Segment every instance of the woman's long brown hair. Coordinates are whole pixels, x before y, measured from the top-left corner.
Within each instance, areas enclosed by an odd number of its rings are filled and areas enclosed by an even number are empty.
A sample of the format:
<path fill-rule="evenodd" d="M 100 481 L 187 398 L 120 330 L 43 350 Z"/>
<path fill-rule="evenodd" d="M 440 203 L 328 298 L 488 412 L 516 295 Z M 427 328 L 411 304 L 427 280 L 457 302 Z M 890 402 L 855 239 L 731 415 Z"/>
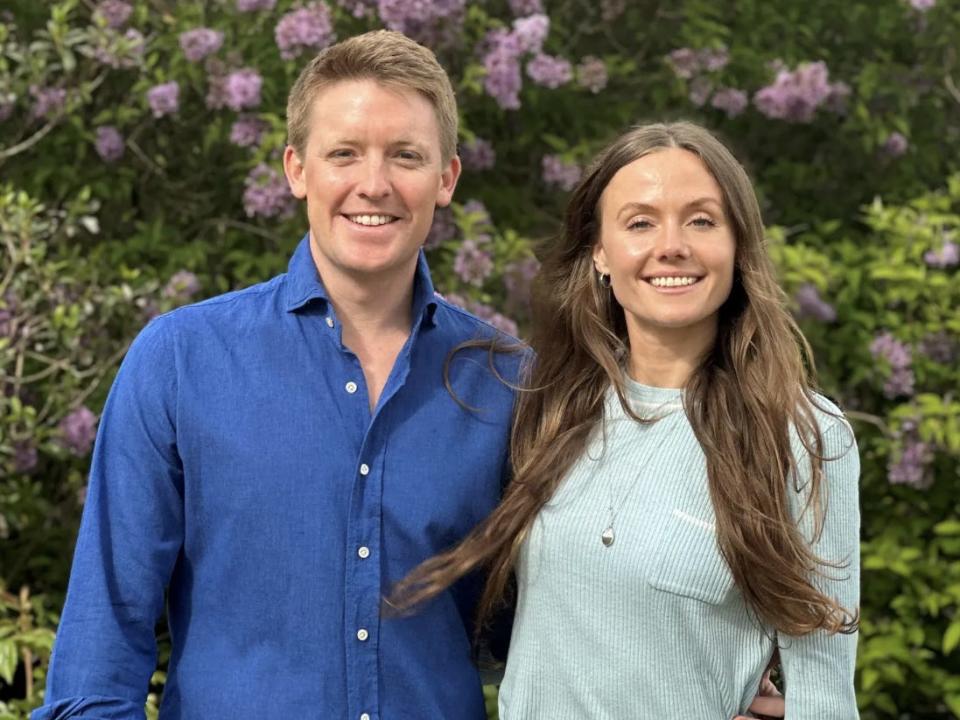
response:
<path fill-rule="evenodd" d="M 792 425 L 809 455 L 811 468 L 806 509 L 814 513 L 814 538 L 821 532 L 824 511 L 821 500 L 823 441 L 814 413 L 812 390 L 813 363 L 809 347 L 789 314 L 764 244 L 764 230 L 755 193 L 746 172 L 723 144 L 701 127 L 686 122 L 635 127 L 617 139 L 595 161 L 571 196 L 560 238 L 547 249 L 534 289 L 531 345 L 536 359 L 528 368 L 518 397 L 512 432 L 511 456 L 513 476 L 497 509 L 456 547 L 421 564 L 393 589 L 388 604 L 407 609 L 429 599 L 469 572 L 483 570 L 487 579 L 478 609 L 478 630 L 505 598 L 519 549 L 533 521 L 583 451 L 592 429 L 603 420 L 604 395 L 612 384 L 625 410 L 635 417 L 625 399 L 622 363 L 629 350 L 623 309 L 597 279 L 591 254 L 600 232 L 599 206 L 602 192 L 620 168 L 660 148 L 683 148 L 698 155 L 721 187 L 729 219 L 736 231 L 735 276 L 731 295 L 720 309 L 717 339 L 685 386 L 684 409 L 706 457 L 709 490 L 715 514 L 718 546 L 743 597 L 761 621 L 787 635 L 799 636 L 821 629 L 831 632 L 855 632 L 858 617 L 816 588 L 812 581 L 824 565 L 801 534 L 788 502 L 790 493 L 800 493 L 798 466 L 789 440 Z"/>

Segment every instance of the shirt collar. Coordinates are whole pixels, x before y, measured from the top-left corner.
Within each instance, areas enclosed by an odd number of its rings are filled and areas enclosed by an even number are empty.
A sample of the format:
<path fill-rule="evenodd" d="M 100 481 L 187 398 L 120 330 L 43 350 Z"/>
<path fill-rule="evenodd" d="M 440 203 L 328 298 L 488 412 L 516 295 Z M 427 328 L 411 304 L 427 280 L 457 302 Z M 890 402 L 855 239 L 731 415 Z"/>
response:
<path fill-rule="evenodd" d="M 310 249 L 310 237 L 309 232 L 300 241 L 290 260 L 286 277 L 286 299 L 285 308 L 287 312 L 296 312 L 316 299 L 328 304 L 329 298 L 318 273 Z M 436 321 L 437 298 L 423 250 L 420 249 L 414 280 L 413 316 L 434 325 Z"/>

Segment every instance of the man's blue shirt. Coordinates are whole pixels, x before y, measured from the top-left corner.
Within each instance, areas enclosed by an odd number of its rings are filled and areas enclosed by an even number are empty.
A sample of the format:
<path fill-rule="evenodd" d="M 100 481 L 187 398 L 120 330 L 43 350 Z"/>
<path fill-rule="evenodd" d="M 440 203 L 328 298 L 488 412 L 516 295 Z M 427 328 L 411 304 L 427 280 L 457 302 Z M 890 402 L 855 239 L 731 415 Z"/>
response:
<path fill-rule="evenodd" d="M 173 649 L 160 712 L 164 720 L 222 718 L 471 720 L 485 718 L 479 678 L 471 659 L 470 636 L 479 587 L 475 578 L 462 581 L 410 618 L 381 618 L 381 596 L 417 563 L 456 544 L 497 505 L 506 464 L 513 393 L 491 371 L 486 350 L 460 352 L 448 368 L 453 397 L 444 383 L 444 364 L 451 349 L 461 341 L 495 334 L 494 329 L 436 296 L 422 254 L 415 278 L 412 328 L 374 411 L 370 412 L 362 369 L 356 356 L 342 344 L 341 325 L 319 279 L 305 237 L 292 257 L 288 271 L 269 282 L 173 311 L 152 321 L 134 342 L 120 370 L 101 418 L 80 534 L 48 681 L 46 705 L 33 713 L 34 720 L 72 718 L 142 718 L 144 700 L 156 661 L 155 625 L 166 608 Z M 506 378 L 516 379 L 519 356 L 497 355 L 495 363 Z"/>

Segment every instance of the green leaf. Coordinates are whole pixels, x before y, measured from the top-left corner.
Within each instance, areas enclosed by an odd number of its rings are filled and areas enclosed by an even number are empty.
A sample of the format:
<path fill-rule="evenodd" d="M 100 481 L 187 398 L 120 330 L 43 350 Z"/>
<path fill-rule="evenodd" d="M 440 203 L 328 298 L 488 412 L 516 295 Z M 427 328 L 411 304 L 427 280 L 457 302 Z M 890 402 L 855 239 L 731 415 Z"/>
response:
<path fill-rule="evenodd" d="M 951 623 L 943 637 L 943 654 L 950 654 L 960 643 L 960 617 Z"/>
<path fill-rule="evenodd" d="M 18 662 L 18 656 L 17 647 L 12 639 L 0 641 L 0 676 L 8 685 L 12 685 L 14 675 Z"/>

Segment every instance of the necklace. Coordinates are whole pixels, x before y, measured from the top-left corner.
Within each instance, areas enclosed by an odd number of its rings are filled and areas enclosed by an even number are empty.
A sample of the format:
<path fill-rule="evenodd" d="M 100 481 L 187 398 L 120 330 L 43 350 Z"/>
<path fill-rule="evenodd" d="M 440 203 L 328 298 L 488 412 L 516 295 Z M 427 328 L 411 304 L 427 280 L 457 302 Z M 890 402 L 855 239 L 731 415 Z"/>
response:
<path fill-rule="evenodd" d="M 616 517 L 635 488 L 646 467 L 662 446 L 669 433 L 665 430 L 654 448 L 640 467 L 637 473 L 619 502 L 615 504 L 613 494 L 613 488 L 608 486 L 610 502 L 608 506 L 609 522 L 601 534 L 601 542 L 606 547 L 610 547 L 614 544 L 616 537 L 614 526 Z M 668 416 L 664 415 L 653 422 L 659 422 Z"/>

